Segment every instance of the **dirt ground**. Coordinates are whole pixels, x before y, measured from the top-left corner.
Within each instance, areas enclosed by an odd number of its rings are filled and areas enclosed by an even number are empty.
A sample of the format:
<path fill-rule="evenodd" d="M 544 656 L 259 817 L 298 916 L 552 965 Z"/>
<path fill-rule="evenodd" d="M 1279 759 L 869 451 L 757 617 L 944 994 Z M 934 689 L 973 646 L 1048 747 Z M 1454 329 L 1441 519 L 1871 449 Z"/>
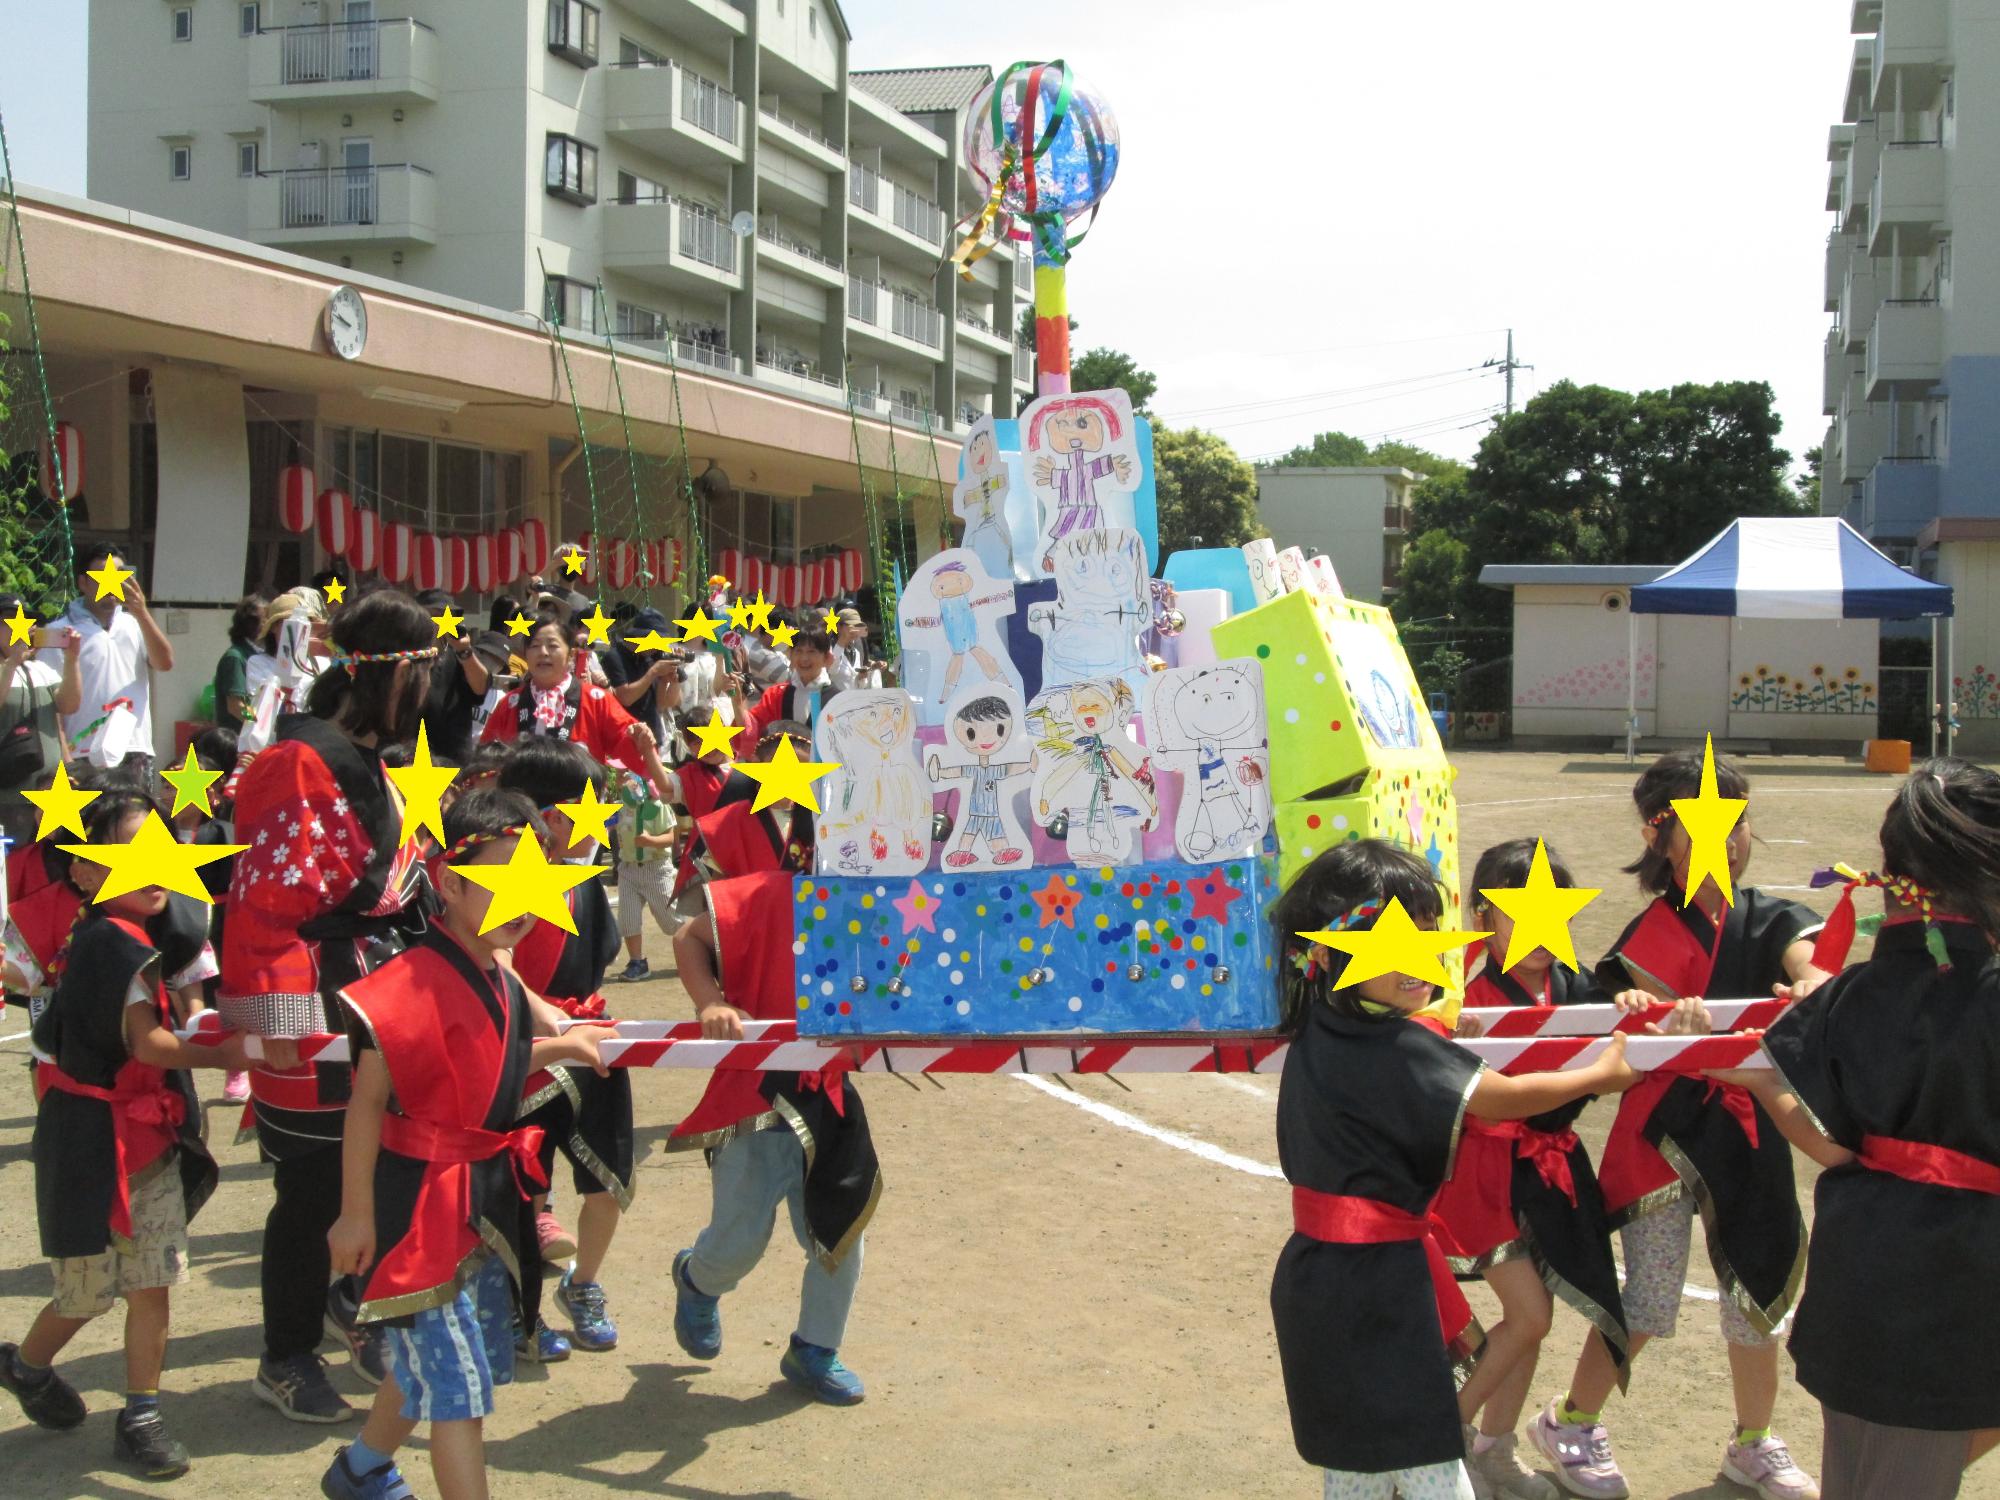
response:
<path fill-rule="evenodd" d="M 687 1359 L 672 1340 L 668 1262 L 706 1220 L 708 1188 L 700 1158 L 663 1152 L 664 1137 L 696 1096 L 701 1076 L 655 1071 L 639 1080 L 640 1192 L 604 1275 L 622 1337 L 617 1350 L 525 1372 L 487 1426 L 493 1493 L 503 1498 L 638 1493 L 671 1496 L 1306 1496 L 1318 1482 L 1292 1449 L 1266 1299 L 1272 1265 L 1290 1227 L 1286 1191 L 1272 1166 L 1275 1081 L 1201 1076 L 1025 1082 L 1016 1078 L 863 1081 L 887 1180 L 844 1356 L 869 1384 L 866 1404 L 847 1411 L 810 1406 L 777 1378 L 802 1260 L 781 1226 L 767 1261 L 724 1306 L 725 1350 L 710 1366 Z M 194 1282 L 177 1295 L 164 1407 L 197 1463 L 178 1489 L 226 1499 L 310 1495 L 345 1430 L 290 1425 L 252 1397 L 259 1228 L 269 1200 L 267 1173 L 233 1137 L 235 1111 L 209 1107 L 224 1183 L 193 1229 Z M 1467 752 L 1458 762 L 1462 841 L 1468 856 L 1507 836 L 1546 835 L 1584 883 L 1607 890 L 1576 925 L 1579 955 L 1593 960 L 1638 905 L 1623 865 L 1637 846 L 1627 767 L 1614 758 Z M 1732 1411 L 1714 1304 L 1690 1295 L 1680 1337 L 1649 1349 L 1608 1419 L 1635 1497 L 1739 1496 L 1715 1476 Z M 1842 858 L 1868 863 L 1891 782 L 1828 759 L 1750 760 L 1756 849 L 1750 879 L 1826 908 L 1803 888 L 1812 869 Z M 81 1334 L 63 1366 L 95 1413 L 80 1432 L 49 1434 L 0 1409 L 0 1493 L 17 1496 L 134 1495 L 147 1488 L 110 1465 L 111 1427 L 123 1375 L 115 1318 Z M 24 1068 L 0 1069 L 0 1291 L 0 1338 L 17 1338 L 47 1294 L 47 1269 L 37 1257 L 29 1144 L 33 1110 Z M 1807 1469 L 1817 1468 L 1820 1414 L 1786 1370 L 1777 1425 Z M 1585 1325 L 1561 1307 L 1534 1387 L 1537 1401 L 1562 1390 Z M 621 1016 L 682 1016 L 686 996 L 671 978 L 613 991 Z M 1991 1459 L 1963 1494 L 2000 1498 L 2000 1471 Z M 434 1492 L 420 1451 L 405 1466 L 419 1494 Z M 358 1403 L 366 1388 L 342 1366 L 334 1381 Z M 1584 1123 L 1595 1145 L 1610 1115 L 1602 1105 Z M 1714 1285 L 1697 1247 L 1691 1283 Z M 667 945 L 653 932 L 648 951 L 663 968 Z M 1496 1306 L 1481 1286 L 1472 1299 L 1488 1319 Z M 0 1037 L 26 1026 L 10 1011 Z"/>

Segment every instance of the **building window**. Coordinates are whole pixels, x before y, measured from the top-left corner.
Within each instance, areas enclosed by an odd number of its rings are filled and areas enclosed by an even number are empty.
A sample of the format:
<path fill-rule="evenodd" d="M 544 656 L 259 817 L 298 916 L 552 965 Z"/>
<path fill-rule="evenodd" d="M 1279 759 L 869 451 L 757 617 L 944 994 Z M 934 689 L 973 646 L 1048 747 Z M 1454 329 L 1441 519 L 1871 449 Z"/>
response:
<path fill-rule="evenodd" d="M 664 204 L 670 200 L 671 194 L 665 185 L 637 174 L 621 170 L 617 174 L 617 202 L 623 204 Z"/>
<path fill-rule="evenodd" d="M 597 148 L 569 136 L 551 134 L 547 137 L 545 179 L 547 193 L 581 205 L 594 204 L 597 197 Z"/>
<path fill-rule="evenodd" d="M 817 22 L 818 17 L 816 5 L 808 5 L 809 34 L 817 38 L 818 30 Z"/>
<path fill-rule="evenodd" d="M 550 51 L 586 68 L 594 66 L 599 57 L 599 9 L 583 0 L 549 0 L 548 19 L 548 47 Z"/>
<path fill-rule="evenodd" d="M 785 14 L 785 0 L 776 0 L 776 13 L 781 19 Z"/>
<path fill-rule="evenodd" d="M 261 11 L 260 0 L 248 0 L 248 3 L 241 3 L 239 14 L 239 35 L 246 37 L 257 35 L 261 29 Z"/>
<path fill-rule="evenodd" d="M 175 146 L 170 149 L 170 179 L 176 181 L 185 181 L 191 179 L 191 146 Z"/>
<path fill-rule="evenodd" d="M 594 334 L 598 326 L 596 287 L 592 285 L 557 275 L 551 275 L 546 278 L 544 316 L 548 322 Z"/>
<path fill-rule="evenodd" d="M 667 338 L 667 323 L 663 314 L 651 309 L 622 302 L 618 308 L 617 331 L 621 337 L 658 341 Z"/>
<path fill-rule="evenodd" d="M 249 178 L 257 176 L 259 171 L 259 143 L 253 140 L 238 142 L 239 165 L 238 172 L 239 177 Z"/>
<path fill-rule="evenodd" d="M 627 37 L 620 37 L 620 65 L 628 67 L 657 67 L 669 65 L 670 61 L 666 56 Z"/>
<path fill-rule="evenodd" d="M 193 29 L 193 8 L 184 6 L 175 8 L 172 13 L 172 38 L 174 42 L 191 42 Z"/>

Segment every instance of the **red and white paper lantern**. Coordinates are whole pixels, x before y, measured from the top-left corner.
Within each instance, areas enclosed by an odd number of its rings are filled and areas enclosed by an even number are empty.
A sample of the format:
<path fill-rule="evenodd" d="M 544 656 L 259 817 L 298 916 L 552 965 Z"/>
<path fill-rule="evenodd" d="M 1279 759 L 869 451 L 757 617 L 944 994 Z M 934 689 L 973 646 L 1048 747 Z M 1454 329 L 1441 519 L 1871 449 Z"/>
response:
<path fill-rule="evenodd" d="M 776 578 L 775 589 L 778 604 L 787 609 L 798 609 L 805 601 L 803 570 L 797 563 L 789 563 L 775 568 Z"/>
<path fill-rule="evenodd" d="M 447 591 L 455 596 L 466 592 L 471 583 L 472 561 L 472 549 L 470 539 L 462 536 L 453 536 L 445 539 Z"/>
<path fill-rule="evenodd" d="M 610 587 L 615 590 L 628 590 L 636 579 L 638 559 L 635 550 L 630 542 L 622 538 L 611 541 L 606 548 L 604 558 L 605 576 Z"/>
<path fill-rule="evenodd" d="M 683 542 L 676 537 L 661 541 L 661 554 L 664 565 L 660 582 L 675 585 L 681 581 L 685 568 L 685 554 Z"/>
<path fill-rule="evenodd" d="M 512 527 L 504 530 L 495 538 L 496 550 L 496 583 L 500 586 L 509 585 L 526 575 L 525 546 L 520 528 Z"/>
<path fill-rule="evenodd" d="M 43 492 L 47 494 L 57 486 L 59 459 L 61 498 L 65 502 L 76 499 L 84 487 L 84 449 L 82 431 L 72 423 L 58 420 L 55 424 L 53 448 L 45 435 L 40 445 Z M 311 479 L 308 471 L 307 488 L 310 494 Z"/>
<path fill-rule="evenodd" d="M 318 536 L 322 548 L 332 556 L 345 557 L 354 541 L 355 507 L 350 496 L 340 490 L 330 488 L 321 492 L 316 503 Z"/>
<path fill-rule="evenodd" d="M 830 556 L 820 560 L 815 566 L 818 574 L 818 590 L 815 602 L 831 602 L 840 592 L 840 563 L 838 557 Z"/>
<path fill-rule="evenodd" d="M 728 548 L 720 551 L 716 556 L 714 566 L 715 572 L 727 578 L 732 589 L 740 592 L 746 587 L 746 581 L 743 574 L 743 559 L 739 549 Z"/>
<path fill-rule="evenodd" d="M 288 465 L 279 472 L 278 512 L 281 525 L 292 533 L 303 534 L 313 529 L 315 517 L 315 476 L 310 468 L 300 465 Z"/>
<path fill-rule="evenodd" d="M 476 592 L 483 594 L 493 592 L 497 581 L 499 537 L 492 535 L 479 535 L 470 539 L 471 557 L 471 585 Z"/>
<path fill-rule="evenodd" d="M 414 574 L 416 565 L 416 534 L 408 523 L 392 522 L 382 527 L 381 564 L 382 576 L 387 582 L 400 585 L 408 582 Z"/>
<path fill-rule="evenodd" d="M 449 591 L 449 563 L 444 539 L 428 533 L 416 535 L 414 542 L 414 583 L 418 591 L 442 589 Z"/>
<path fill-rule="evenodd" d="M 378 512 L 356 508 L 353 518 L 353 539 L 346 557 L 356 573 L 373 571 L 378 567 L 380 556 L 382 528 Z"/>
<path fill-rule="evenodd" d="M 524 549 L 522 573 L 517 576 L 544 575 L 551 559 L 550 545 L 546 523 L 539 519 L 528 519 L 518 529 Z"/>
<path fill-rule="evenodd" d="M 846 548 L 839 555 L 839 585 L 841 590 L 851 592 L 860 588 L 863 580 L 863 558 L 861 552 L 854 548 Z"/>

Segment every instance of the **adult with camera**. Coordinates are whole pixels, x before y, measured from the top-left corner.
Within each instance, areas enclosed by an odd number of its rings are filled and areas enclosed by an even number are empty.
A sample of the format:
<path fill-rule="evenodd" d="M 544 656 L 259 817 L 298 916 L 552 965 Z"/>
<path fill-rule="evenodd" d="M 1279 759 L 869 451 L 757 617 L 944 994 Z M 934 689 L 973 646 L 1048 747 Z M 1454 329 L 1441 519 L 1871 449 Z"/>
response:
<path fill-rule="evenodd" d="M 26 640 L 8 645 L 0 656 L 0 834 L 16 845 L 31 841 L 38 825 L 39 812 L 22 794 L 43 784 L 64 758 L 60 719 L 77 711 L 82 698 L 79 660 L 81 638 L 77 631 L 63 627 L 39 627 Z M 26 613 L 24 603 L 17 594 L 0 593 L 0 620 Z M 54 644 L 60 648 L 61 670 L 34 656 L 36 648 Z"/>

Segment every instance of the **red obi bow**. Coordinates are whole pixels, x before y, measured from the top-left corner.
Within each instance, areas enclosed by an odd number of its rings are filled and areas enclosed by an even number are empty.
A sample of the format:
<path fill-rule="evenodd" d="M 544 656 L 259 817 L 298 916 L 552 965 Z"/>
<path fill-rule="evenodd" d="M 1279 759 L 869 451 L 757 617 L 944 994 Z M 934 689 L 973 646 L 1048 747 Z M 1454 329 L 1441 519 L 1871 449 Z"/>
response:
<path fill-rule="evenodd" d="M 382 1118 L 381 1146 L 404 1156 L 437 1164 L 466 1164 L 506 1155 L 518 1190 L 525 1199 L 545 1190 L 549 1184 L 539 1158 L 545 1134 L 541 1126 L 524 1126 L 502 1132 L 475 1127 L 449 1126 L 389 1113 Z"/>
<path fill-rule="evenodd" d="M 1722 1107 L 1736 1119 L 1753 1149 L 1759 1145 L 1756 1103 L 1747 1090 L 1738 1086 L 1722 1084 L 1711 1080 L 1703 1100 L 1704 1104 L 1715 1100 L 1719 1094 Z"/>
<path fill-rule="evenodd" d="M 1578 1203 L 1569 1155 L 1580 1144 L 1574 1130 L 1545 1131 L 1532 1128 L 1523 1120 L 1502 1122 L 1480 1122 L 1484 1133 L 1514 1140 L 1516 1158 L 1531 1161 L 1546 1186 L 1563 1193 L 1574 1208 Z"/>
<path fill-rule="evenodd" d="M 798 1088 L 804 1093 L 823 1091 L 836 1114 L 844 1118 L 844 1095 L 843 1074 L 852 1069 L 852 1060 L 845 1050 L 834 1054 L 830 1061 L 819 1071 L 798 1073 Z"/>
<path fill-rule="evenodd" d="M 133 1126 L 170 1138 L 177 1134 L 186 1118 L 186 1105 L 181 1093 L 166 1086 L 163 1079 L 148 1079 L 146 1088 L 129 1084 L 110 1089 L 82 1083 L 52 1064 L 38 1063 L 35 1074 L 43 1092 L 51 1089 L 104 1102 L 112 1108 L 117 1176 L 108 1224 L 113 1233 L 128 1240 L 131 1236 L 130 1199 L 130 1173 L 136 1169 L 131 1163 L 135 1143 L 130 1139 Z M 156 1155 L 138 1163 L 139 1168 L 150 1164 Z"/>

